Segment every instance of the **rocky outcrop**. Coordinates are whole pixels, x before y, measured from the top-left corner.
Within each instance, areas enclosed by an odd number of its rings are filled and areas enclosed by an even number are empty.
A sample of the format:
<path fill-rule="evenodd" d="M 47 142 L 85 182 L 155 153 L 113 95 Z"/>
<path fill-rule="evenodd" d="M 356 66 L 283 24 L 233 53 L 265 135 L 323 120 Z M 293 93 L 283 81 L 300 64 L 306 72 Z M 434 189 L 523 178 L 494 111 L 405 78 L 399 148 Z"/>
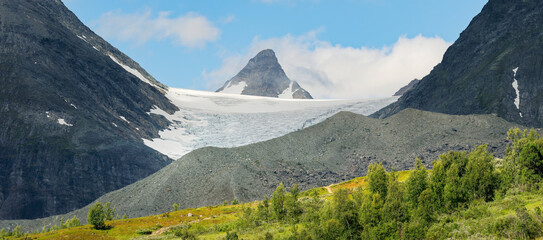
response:
<path fill-rule="evenodd" d="M 406 93 L 395 103 L 371 116 L 382 118 L 390 116 L 406 108 L 414 108 L 430 111 L 452 114 L 495 114 L 509 121 L 531 126 L 543 127 L 543 5 L 540 1 L 532 0 L 518 1 L 490 0 L 462 33 L 458 39 L 446 52 L 441 63 L 437 66 L 410 91 Z"/>
<path fill-rule="evenodd" d="M 87 204 L 104 194 L 134 182 L 160 169 L 170 163 L 170 159 L 145 146 L 141 138 L 158 137 L 158 131 L 166 127 L 168 122 L 164 117 L 146 113 L 155 106 L 171 113 L 177 110 L 163 94 L 165 87 L 155 80 L 132 60 L 110 45 L 85 26 L 58 0 L 0 0 L 0 127 L 0 219 L 37 218 L 71 211 Z"/>
<path fill-rule="evenodd" d="M 401 96 L 405 94 L 408 91 L 415 87 L 415 85 L 421 80 L 417 79 L 413 79 L 415 80 L 410 81 L 407 85 L 399 89 L 393 96 Z"/>
<path fill-rule="evenodd" d="M 224 84 L 225 85 L 215 92 L 220 92 L 247 95 L 261 96 L 292 99 L 312 99 L 312 96 L 295 81 L 290 80 L 285 73 L 279 63 L 275 55 L 274 51 L 270 49 L 267 49 L 260 52 L 253 58 L 247 64 L 238 74 Z"/>

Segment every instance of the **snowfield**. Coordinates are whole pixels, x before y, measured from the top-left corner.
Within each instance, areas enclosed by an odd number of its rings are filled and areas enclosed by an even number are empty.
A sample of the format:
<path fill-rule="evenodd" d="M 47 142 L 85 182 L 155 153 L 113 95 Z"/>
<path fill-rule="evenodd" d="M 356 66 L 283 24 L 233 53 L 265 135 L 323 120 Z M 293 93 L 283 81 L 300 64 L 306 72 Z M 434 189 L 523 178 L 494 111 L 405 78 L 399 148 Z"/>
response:
<path fill-rule="evenodd" d="M 169 88 L 166 95 L 180 110 L 171 115 L 156 107 L 151 109 L 150 113 L 162 115 L 172 122 L 168 128 L 160 132 L 160 137 L 151 140 L 143 139 L 146 145 L 174 159 L 178 159 L 187 153 L 198 148 L 209 146 L 222 147 L 234 147 L 267 140 L 313 125 L 322 121 L 340 111 L 349 111 L 360 114 L 368 115 L 396 101 L 399 97 L 392 97 L 377 99 L 355 100 L 304 100 L 282 99 L 199 91 L 173 88 Z"/>

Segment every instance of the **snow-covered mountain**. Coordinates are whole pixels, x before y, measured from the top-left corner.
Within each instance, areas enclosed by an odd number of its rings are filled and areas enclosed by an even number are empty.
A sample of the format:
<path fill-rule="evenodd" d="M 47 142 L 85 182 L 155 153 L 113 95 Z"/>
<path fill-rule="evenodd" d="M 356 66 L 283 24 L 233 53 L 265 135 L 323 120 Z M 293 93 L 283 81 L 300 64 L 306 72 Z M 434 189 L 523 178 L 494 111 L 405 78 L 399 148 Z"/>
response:
<path fill-rule="evenodd" d="M 313 125 L 322 121 L 340 111 L 349 111 L 365 115 L 369 115 L 395 101 L 399 97 L 393 97 L 378 99 L 354 100 L 311 100 L 279 99 L 273 98 L 198 91 L 173 88 L 169 88 L 166 95 L 180 110 L 170 115 L 156 106 L 150 113 L 162 115 L 172 122 L 167 129 L 159 132 L 161 138 L 155 138 L 151 140 L 143 139 L 146 145 L 168 156 L 174 160 L 195 149 L 208 146 L 225 147 L 234 147 L 262 141 L 281 136 L 293 131 Z"/>
<path fill-rule="evenodd" d="M 312 99 L 312 96 L 295 81 L 289 79 L 283 70 L 278 61 L 273 50 L 269 49 L 265 49 L 260 52 L 253 58 L 247 64 L 238 74 L 224 84 L 224 86 L 217 90 L 217 92 L 246 95 L 261 96 L 288 99 Z"/>

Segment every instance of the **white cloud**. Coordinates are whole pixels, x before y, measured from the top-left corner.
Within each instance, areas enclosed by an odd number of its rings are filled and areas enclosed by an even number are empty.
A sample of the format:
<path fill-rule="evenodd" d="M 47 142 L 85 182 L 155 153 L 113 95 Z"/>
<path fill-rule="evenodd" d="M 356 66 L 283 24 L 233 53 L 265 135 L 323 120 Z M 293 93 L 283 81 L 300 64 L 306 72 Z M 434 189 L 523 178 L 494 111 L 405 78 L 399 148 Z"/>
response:
<path fill-rule="evenodd" d="M 401 87 L 405 85 L 415 78 L 420 79 L 429 73 L 433 67 L 441 61 L 444 53 L 451 44 L 438 37 L 428 38 L 420 35 L 413 38 L 400 37 L 394 45 L 380 48 L 356 48 L 330 44 L 317 38 L 318 31 L 299 36 L 287 35 L 279 38 L 263 39 L 255 38 L 246 54 L 238 54 L 225 57 L 220 68 L 209 72 L 203 72 L 204 77 L 208 83 L 209 90 L 215 90 L 240 71 L 250 59 L 263 49 L 271 48 L 275 51 L 281 65 L 290 79 L 297 81 L 316 98 L 361 98 L 390 96 Z"/>
<path fill-rule="evenodd" d="M 118 12 L 110 12 L 103 14 L 96 23 L 98 33 L 106 38 L 111 37 L 123 41 L 134 41 L 139 44 L 143 44 L 152 39 L 155 40 L 172 39 L 175 43 L 189 48 L 204 47 L 206 43 L 216 41 L 220 35 L 220 30 L 216 27 L 205 17 L 195 13 L 190 12 L 180 17 L 171 17 L 169 12 L 160 12 L 157 16 L 153 16 L 152 11 L 148 10 L 143 12 L 130 14 L 126 14 Z"/>

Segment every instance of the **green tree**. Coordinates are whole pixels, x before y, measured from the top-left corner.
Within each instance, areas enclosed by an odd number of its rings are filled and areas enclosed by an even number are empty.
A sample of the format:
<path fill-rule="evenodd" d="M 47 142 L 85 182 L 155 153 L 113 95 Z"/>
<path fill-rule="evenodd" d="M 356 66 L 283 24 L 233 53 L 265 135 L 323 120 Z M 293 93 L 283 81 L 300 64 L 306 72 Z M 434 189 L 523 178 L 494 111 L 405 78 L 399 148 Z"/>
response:
<path fill-rule="evenodd" d="M 322 209 L 323 202 L 319 197 L 317 189 L 313 189 L 310 194 L 310 199 L 303 204 L 303 208 L 304 214 L 302 215 L 302 219 L 306 224 L 310 225 L 314 225 L 318 224 L 321 218 L 321 216 L 319 210 Z"/>
<path fill-rule="evenodd" d="M 332 202 L 333 218 L 338 220 L 339 223 L 344 226 L 347 235 L 352 236 L 358 228 L 358 217 L 357 210 L 355 209 L 353 200 L 350 199 L 348 191 L 345 189 L 339 189 L 333 193 Z"/>
<path fill-rule="evenodd" d="M 370 164 L 368 168 L 367 175 L 369 190 L 373 193 L 377 193 L 383 198 L 385 198 L 387 193 L 388 177 L 388 175 L 386 171 L 381 163 L 372 163 L 374 164 Z"/>
<path fill-rule="evenodd" d="M 323 225 L 322 228 L 322 234 L 321 239 L 338 239 L 342 236 L 343 230 L 345 226 L 340 223 L 337 219 L 332 219 L 327 220 Z"/>
<path fill-rule="evenodd" d="M 428 174 L 426 168 L 422 162 L 418 157 L 415 162 L 415 170 L 411 171 L 406 182 L 407 199 L 413 209 L 417 209 L 416 208 L 418 204 L 418 199 L 420 195 L 428 186 Z"/>
<path fill-rule="evenodd" d="M 301 213 L 301 209 L 298 203 L 298 198 L 300 191 L 297 184 L 294 184 L 292 188 L 290 190 L 286 197 L 285 203 L 286 213 L 289 218 L 290 219 L 295 222 L 297 222 L 298 218 Z"/>
<path fill-rule="evenodd" d="M 116 211 L 116 207 L 111 208 L 111 206 L 110 202 L 107 202 L 104 206 L 104 210 L 105 220 L 109 220 L 109 221 L 113 220 Z"/>
<path fill-rule="evenodd" d="M 443 197 L 445 205 L 449 210 L 455 209 L 459 204 L 465 201 L 464 190 L 462 186 L 461 175 L 463 170 L 459 163 L 455 162 L 451 166 L 447 171 L 447 175 L 446 182 L 444 189 L 444 193 Z"/>
<path fill-rule="evenodd" d="M 537 139 L 526 143 L 522 148 L 518 157 L 518 161 L 520 166 L 519 182 L 524 184 L 528 183 L 532 183 L 540 181 L 543 176 L 543 139 Z"/>
<path fill-rule="evenodd" d="M 382 214 L 384 222 L 405 222 L 408 218 L 408 207 L 406 203 L 404 186 L 398 181 L 398 174 L 393 170 L 390 174 L 390 179 L 387 192 L 388 192 L 383 208 Z"/>
<path fill-rule="evenodd" d="M 280 183 L 272 195 L 271 202 L 271 207 L 274 214 L 274 217 L 279 220 L 283 220 L 285 216 L 286 211 L 284 206 L 285 200 L 285 189 L 283 183 Z"/>
<path fill-rule="evenodd" d="M 421 193 L 418 200 L 418 205 L 417 209 L 415 213 L 416 217 L 422 220 L 428 225 L 432 222 L 434 218 L 434 214 L 432 194 L 431 189 L 428 188 Z"/>
<path fill-rule="evenodd" d="M 234 205 L 235 205 L 239 204 L 238 200 L 235 198 L 234 198 L 231 204 Z"/>
<path fill-rule="evenodd" d="M 175 203 L 171 206 L 173 206 L 174 211 L 178 211 L 179 209 L 179 204 Z"/>
<path fill-rule="evenodd" d="M 358 215 L 359 215 L 359 222 L 362 228 L 366 229 L 378 226 L 381 221 L 381 210 L 383 206 L 383 201 L 381 197 L 378 193 L 364 194 L 362 201 L 362 205 Z"/>
<path fill-rule="evenodd" d="M 494 174 L 493 156 L 487 152 L 487 145 L 482 145 L 477 147 L 477 149 L 469 153 L 468 158 L 468 162 L 466 166 L 465 173 L 462 177 L 462 181 L 463 187 L 466 193 L 466 200 L 477 199 L 483 199 L 487 201 L 493 197 L 496 180 Z"/>
<path fill-rule="evenodd" d="M 269 201 L 267 196 L 265 196 L 264 200 L 259 204 L 256 211 L 256 215 L 258 219 L 264 221 L 268 221 L 269 219 Z"/>
<path fill-rule="evenodd" d="M 106 227 L 105 222 L 106 217 L 103 206 L 100 202 L 96 202 L 89 210 L 88 215 L 87 222 L 92 225 L 94 229 L 98 229 L 98 230 L 107 228 Z"/>
<path fill-rule="evenodd" d="M 522 188 L 529 187 L 534 183 L 541 180 L 543 172 L 543 150 L 543 139 L 535 130 L 531 129 L 530 131 L 526 130 L 522 131 L 518 128 L 513 128 L 509 130 L 507 139 L 511 141 L 512 145 L 507 148 L 503 162 L 501 178 L 502 184 L 501 188 L 503 192 L 512 185 L 522 186 Z"/>

